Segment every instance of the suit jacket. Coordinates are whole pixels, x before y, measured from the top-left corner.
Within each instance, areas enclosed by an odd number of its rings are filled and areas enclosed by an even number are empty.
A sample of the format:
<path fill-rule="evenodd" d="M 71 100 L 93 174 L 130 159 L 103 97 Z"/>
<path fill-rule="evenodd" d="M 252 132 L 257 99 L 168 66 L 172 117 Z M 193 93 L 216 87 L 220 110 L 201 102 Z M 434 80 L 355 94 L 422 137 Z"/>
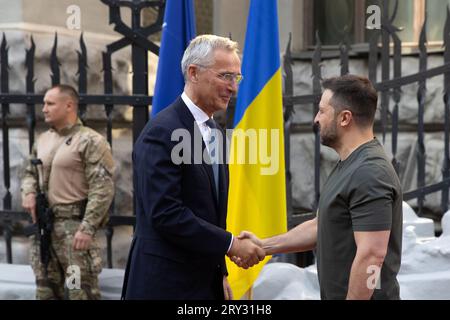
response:
<path fill-rule="evenodd" d="M 148 123 L 140 135 L 134 147 L 133 158 L 134 186 L 134 203 L 136 215 L 136 228 L 132 242 L 126 269 L 122 295 L 123 299 L 223 299 L 222 280 L 226 272 L 225 255 L 231 242 L 232 234 L 226 231 L 226 220 L 228 189 L 228 169 L 226 164 L 219 165 L 219 190 L 216 190 L 212 166 L 203 162 L 194 164 L 194 135 L 202 141 L 202 152 L 205 148 L 200 131 L 191 113 L 180 96 L 174 103 L 162 111 Z M 186 158 L 191 159 L 191 163 L 175 164 L 171 158 L 172 150 L 180 141 L 171 141 L 172 132 L 177 129 L 183 129 L 191 135 L 191 150 L 184 149 L 181 154 Z"/>

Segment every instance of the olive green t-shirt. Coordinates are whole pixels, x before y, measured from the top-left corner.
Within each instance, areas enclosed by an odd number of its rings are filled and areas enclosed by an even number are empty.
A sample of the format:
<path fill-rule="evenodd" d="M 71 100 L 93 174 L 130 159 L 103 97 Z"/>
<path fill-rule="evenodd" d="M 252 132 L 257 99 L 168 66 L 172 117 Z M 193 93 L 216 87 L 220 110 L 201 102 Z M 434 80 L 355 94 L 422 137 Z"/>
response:
<path fill-rule="evenodd" d="M 375 289 L 372 299 L 399 299 L 399 287 L 396 277 L 400 267 L 401 257 L 402 229 L 402 194 L 401 185 L 397 175 L 386 155 L 382 146 L 376 138 L 356 148 L 347 159 L 338 162 L 326 181 L 321 194 L 318 209 L 318 224 L 317 265 L 322 299 L 346 299 L 351 268 L 357 249 L 354 237 L 354 232 L 365 232 L 391 230 L 387 253 L 381 272 L 381 281 L 378 285 L 380 289 Z M 368 274 L 372 275 L 373 271 L 369 270 Z"/>

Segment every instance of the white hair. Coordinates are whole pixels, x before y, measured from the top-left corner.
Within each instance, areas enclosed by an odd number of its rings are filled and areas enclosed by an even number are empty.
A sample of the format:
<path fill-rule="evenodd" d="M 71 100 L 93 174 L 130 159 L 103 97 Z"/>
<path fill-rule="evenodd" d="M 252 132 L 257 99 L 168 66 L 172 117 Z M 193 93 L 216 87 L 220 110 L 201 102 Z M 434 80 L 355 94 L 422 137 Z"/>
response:
<path fill-rule="evenodd" d="M 188 67 L 192 64 L 207 67 L 212 65 L 215 63 L 214 58 L 214 50 L 220 49 L 235 52 L 237 55 L 239 51 L 237 42 L 230 40 L 232 39 L 214 35 L 206 34 L 204 35 L 200 35 L 193 39 L 185 51 L 181 63 L 181 67 L 182 71 L 185 81 L 187 81 L 187 71 Z"/>

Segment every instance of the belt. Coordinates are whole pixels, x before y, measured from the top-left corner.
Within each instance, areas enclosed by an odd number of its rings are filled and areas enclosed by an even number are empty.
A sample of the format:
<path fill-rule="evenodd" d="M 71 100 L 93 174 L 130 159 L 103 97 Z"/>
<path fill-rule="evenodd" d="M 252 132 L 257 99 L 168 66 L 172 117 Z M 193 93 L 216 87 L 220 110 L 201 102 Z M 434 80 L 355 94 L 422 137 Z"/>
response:
<path fill-rule="evenodd" d="M 87 200 L 88 199 L 76 202 L 67 204 L 56 204 L 51 207 L 55 219 L 77 219 L 81 220 L 83 217 L 87 202 Z"/>

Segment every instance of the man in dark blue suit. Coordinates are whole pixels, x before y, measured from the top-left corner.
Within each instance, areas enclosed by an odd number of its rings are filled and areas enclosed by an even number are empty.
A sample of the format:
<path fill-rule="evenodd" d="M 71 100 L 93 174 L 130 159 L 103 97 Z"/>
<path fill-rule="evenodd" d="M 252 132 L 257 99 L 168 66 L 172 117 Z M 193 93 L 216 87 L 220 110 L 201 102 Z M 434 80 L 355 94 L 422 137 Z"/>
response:
<path fill-rule="evenodd" d="M 202 35 L 193 39 L 183 56 L 182 68 L 186 84 L 182 95 L 171 105 L 162 111 L 148 123 L 135 144 L 133 156 L 134 174 L 134 204 L 136 212 L 136 227 L 125 274 L 122 299 L 232 299 L 232 293 L 227 278 L 225 255 L 240 257 L 249 267 L 264 259 L 264 251 L 248 239 L 240 239 L 226 231 L 226 222 L 228 187 L 228 169 L 223 157 L 226 153 L 223 131 L 212 118 L 214 112 L 226 109 L 231 97 L 236 94 L 239 82 L 242 78 L 237 43 L 227 38 L 210 35 Z M 183 137 L 182 141 L 176 138 Z"/>

